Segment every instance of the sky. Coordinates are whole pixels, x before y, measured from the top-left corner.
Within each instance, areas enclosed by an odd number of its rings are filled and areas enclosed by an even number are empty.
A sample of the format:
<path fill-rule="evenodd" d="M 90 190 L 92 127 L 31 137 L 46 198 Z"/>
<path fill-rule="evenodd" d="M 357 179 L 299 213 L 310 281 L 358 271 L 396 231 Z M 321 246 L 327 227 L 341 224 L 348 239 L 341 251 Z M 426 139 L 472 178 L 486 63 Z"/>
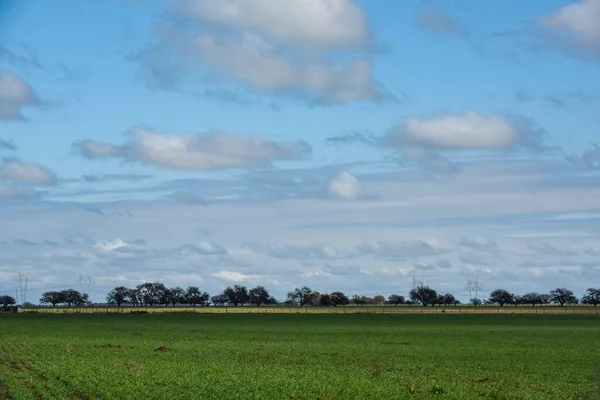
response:
<path fill-rule="evenodd" d="M 291 289 L 306 285 L 321 292 L 342 291 L 349 295 L 407 294 L 416 280 L 468 302 L 467 281 L 478 280 L 482 296 L 499 287 L 518 294 L 567 286 L 580 297 L 588 286 L 600 286 L 600 9 L 600 0 L 447 1 L 331 0 L 109 0 L 93 2 L 76 0 L 30 1 L 0 0 L 0 293 L 15 294 L 19 273 L 28 275 L 27 301 L 37 302 L 42 291 L 74 288 L 87 291 L 93 301 L 101 301 L 112 287 L 159 280 L 169 286 L 197 286 L 213 295 L 230 285 L 264 286 L 281 301 Z"/>

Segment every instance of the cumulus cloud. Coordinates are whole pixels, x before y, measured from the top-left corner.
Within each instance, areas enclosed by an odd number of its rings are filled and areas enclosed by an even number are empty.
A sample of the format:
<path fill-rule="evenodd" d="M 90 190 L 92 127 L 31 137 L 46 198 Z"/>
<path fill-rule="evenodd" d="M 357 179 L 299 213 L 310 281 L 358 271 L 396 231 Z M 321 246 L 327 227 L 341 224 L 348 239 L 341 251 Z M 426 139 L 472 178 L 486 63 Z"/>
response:
<path fill-rule="evenodd" d="M 40 104 L 41 102 L 36 94 L 29 84 L 24 79 L 17 75 L 9 72 L 0 72 L 0 120 L 25 120 L 23 113 L 24 108 L 35 106 Z"/>
<path fill-rule="evenodd" d="M 600 13 L 600 0 L 581 0 L 579 2 L 567 5 L 559 9 L 552 14 L 544 17 L 539 20 L 539 24 L 546 34 L 549 40 L 565 50 L 579 52 L 583 51 L 600 57 Z"/>
<path fill-rule="evenodd" d="M 329 182 L 328 191 L 329 196 L 340 199 L 349 200 L 357 200 L 363 196 L 363 192 L 357 179 L 354 175 L 347 171 L 342 171 L 334 178 Z"/>
<path fill-rule="evenodd" d="M 220 271 L 220 272 L 212 274 L 212 276 L 225 280 L 235 282 L 241 282 L 249 280 L 254 278 L 253 276 L 244 274 L 239 272 L 224 271 Z"/>
<path fill-rule="evenodd" d="M 469 31 L 465 24 L 457 18 L 449 14 L 444 8 L 435 5 L 427 4 L 422 7 L 419 12 L 417 18 L 419 26 L 423 29 L 438 33 L 465 36 L 469 36 Z"/>
<path fill-rule="evenodd" d="M 119 158 L 125 160 L 167 168 L 186 170 L 210 170 L 228 168 L 242 168 L 263 166 L 275 161 L 295 160 L 302 159 L 312 151 L 310 145 L 303 141 L 289 142 L 278 142 L 261 135 L 240 135 L 219 131 L 215 131 L 204 134 L 162 134 L 140 129 L 134 129 L 126 134 L 128 139 L 123 145 L 116 145 L 87 139 L 73 143 L 73 149 L 86 158 L 93 159 Z"/>
<path fill-rule="evenodd" d="M 339 144 L 360 143 L 385 149 L 391 149 L 401 154 L 405 159 L 413 161 L 430 171 L 436 173 L 457 173 L 459 169 L 446 155 L 466 151 L 501 152 L 521 150 L 540 151 L 549 149 L 545 144 L 546 132 L 532 120 L 521 116 L 512 116 L 501 114 L 484 115 L 472 110 L 459 114 L 442 114 L 430 116 L 412 116 L 405 119 L 402 123 L 391 128 L 382 136 L 357 132 L 327 139 L 329 143 Z"/>
<path fill-rule="evenodd" d="M 292 2 L 283 2 L 276 0 L 230 0 L 225 4 L 220 0 L 183 0 L 178 3 L 177 11 L 184 15 L 203 20 L 207 22 L 237 29 L 249 30 L 265 34 L 278 40 L 312 48 L 332 48 L 365 44 L 369 38 L 369 32 L 364 11 L 351 0 L 300 0 Z"/>
<path fill-rule="evenodd" d="M 0 166 L 0 180 L 29 183 L 33 184 L 50 185 L 55 183 L 56 178 L 53 172 L 38 164 L 34 163 L 28 163 L 13 159 L 5 159 Z"/>
<path fill-rule="evenodd" d="M 391 97 L 374 78 L 370 59 L 364 54 L 347 58 L 348 53 L 365 52 L 372 40 L 363 10 L 353 0 L 303 0 L 289 3 L 271 0 L 232 0 L 225 2 L 212 0 L 190 1 L 178 1 L 172 11 L 177 17 L 174 21 L 188 21 L 184 24 L 175 22 L 157 29 L 156 41 L 132 58 L 140 63 L 140 75 L 154 89 L 172 89 L 183 79 L 199 75 L 207 83 L 234 82 L 261 93 L 301 96 L 314 103 L 333 103 L 362 100 L 380 100 Z M 203 26 L 202 32 L 194 28 L 199 23 Z"/>
<path fill-rule="evenodd" d="M 442 150 L 504 150 L 514 148 L 539 148 L 543 146 L 544 132 L 531 121 L 524 119 L 512 119 L 503 115 L 483 115 L 471 110 L 463 114 L 449 114 L 430 117 L 410 117 L 403 123 L 387 132 L 384 138 L 384 142 L 395 148 L 418 148 Z"/>

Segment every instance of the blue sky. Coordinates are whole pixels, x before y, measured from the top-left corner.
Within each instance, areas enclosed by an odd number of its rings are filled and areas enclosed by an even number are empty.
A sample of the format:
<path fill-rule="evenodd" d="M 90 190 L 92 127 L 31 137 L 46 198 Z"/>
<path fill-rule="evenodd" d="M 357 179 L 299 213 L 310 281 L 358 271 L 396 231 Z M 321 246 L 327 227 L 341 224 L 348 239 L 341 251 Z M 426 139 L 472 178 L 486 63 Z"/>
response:
<path fill-rule="evenodd" d="M 600 132 L 600 0 L 544 0 L 523 2 L 302 0 L 292 3 L 274 0 L 116 1 L 93 2 L 60 0 L 44 2 L 0 1 L 0 215 L 3 222 L 0 237 L 0 291 L 14 292 L 16 271 L 30 273 L 33 300 L 44 288 L 74 286 L 79 274 L 94 276 L 91 297 L 98 301 L 111 286 L 157 279 L 172 285 L 197 284 L 213 294 L 232 283 L 263 284 L 280 297 L 295 286 L 307 284 L 322 292 L 337 290 L 363 294 L 407 292 L 415 274 L 437 289 L 464 297 L 467 276 L 479 276 L 488 292 L 500 284 L 515 292 L 548 290 L 564 283 L 579 293 L 600 277 L 598 211 L 600 152 L 594 145 Z"/>

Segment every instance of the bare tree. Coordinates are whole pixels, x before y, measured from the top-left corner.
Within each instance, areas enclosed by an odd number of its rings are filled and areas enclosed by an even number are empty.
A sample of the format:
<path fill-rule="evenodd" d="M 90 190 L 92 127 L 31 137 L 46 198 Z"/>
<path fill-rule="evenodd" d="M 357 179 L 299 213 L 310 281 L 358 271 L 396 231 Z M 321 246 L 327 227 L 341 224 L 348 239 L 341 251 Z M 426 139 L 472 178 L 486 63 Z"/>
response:
<path fill-rule="evenodd" d="M 582 300 L 582 304 L 590 304 L 594 306 L 597 306 L 600 302 L 600 288 L 588 288 L 585 295 L 583 296 Z"/>
<path fill-rule="evenodd" d="M 270 304 L 271 299 L 272 297 L 269 293 L 267 289 L 262 286 L 258 286 L 248 291 L 249 302 L 256 305 L 257 307 L 263 304 Z"/>
<path fill-rule="evenodd" d="M 126 287 L 122 286 L 118 286 L 113 289 L 107 294 L 106 299 L 107 303 L 112 304 L 116 304 L 118 308 L 122 306 L 121 305 L 130 301 L 130 289 Z"/>
<path fill-rule="evenodd" d="M 310 287 L 305 286 L 301 288 L 297 288 L 292 291 L 288 293 L 287 297 L 289 302 L 303 306 L 314 300 L 316 298 L 316 294 Z"/>
<path fill-rule="evenodd" d="M 563 306 L 566 304 L 577 304 L 578 300 L 574 295 L 572 291 L 566 288 L 557 288 L 550 291 L 549 294 L 550 295 L 549 300 L 554 303 Z"/>

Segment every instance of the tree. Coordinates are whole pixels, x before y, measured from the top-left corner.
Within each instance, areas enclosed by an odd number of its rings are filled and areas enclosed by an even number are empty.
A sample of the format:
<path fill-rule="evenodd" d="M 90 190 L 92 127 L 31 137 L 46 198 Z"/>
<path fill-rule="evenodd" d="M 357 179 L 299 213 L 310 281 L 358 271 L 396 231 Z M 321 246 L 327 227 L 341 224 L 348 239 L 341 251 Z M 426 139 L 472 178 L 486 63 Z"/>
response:
<path fill-rule="evenodd" d="M 338 291 L 330 294 L 330 304 L 334 306 L 347 305 L 351 302 L 349 301 L 348 297 L 343 293 Z"/>
<path fill-rule="evenodd" d="M 540 297 L 540 303 L 544 305 L 548 305 L 551 301 L 551 295 L 549 294 L 543 293 L 539 295 Z"/>
<path fill-rule="evenodd" d="M 147 282 L 137 286 L 137 290 L 140 302 L 144 304 L 144 306 L 149 305 L 152 307 L 156 304 L 164 304 L 166 288 L 165 285 L 159 282 Z"/>
<path fill-rule="evenodd" d="M 564 304 L 577 304 L 578 300 L 574 295 L 572 291 L 566 288 L 557 288 L 550 291 L 549 294 L 550 295 L 549 299 L 552 303 L 557 304 L 564 307 Z"/>
<path fill-rule="evenodd" d="M 445 306 L 451 305 L 455 305 L 459 303 L 456 299 L 453 294 L 449 293 L 448 293 L 441 295 L 440 299 Z"/>
<path fill-rule="evenodd" d="M 395 294 L 393 294 L 388 297 L 388 303 L 396 305 L 403 304 L 405 303 L 405 300 L 404 296 L 399 295 Z"/>
<path fill-rule="evenodd" d="M 4 309 L 7 309 L 9 306 L 14 305 L 16 304 L 16 300 L 11 296 L 7 295 L 3 295 L 1 296 L 0 297 L 0 306 L 1 304 Z"/>
<path fill-rule="evenodd" d="M 382 295 L 377 295 L 373 297 L 373 303 L 378 305 L 382 305 L 385 304 L 385 297 Z"/>
<path fill-rule="evenodd" d="M 513 301 L 512 303 L 515 307 L 519 305 L 520 304 L 524 304 L 523 297 L 519 295 L 514 295 L 513 293 Z"/>
<path fill-rule="evenodd" d="M 130 301 L 130 289 L 126 287 L 122 286 L 118 286 L 113 289 L 107 294 L 106 299 L 107 303 L 112 304 L 116 304 L 118 308 L 122 306 L 121 305 Z"/>
<path fill-rule="evenodd" d="M 236 306 L 245 304 L 249 302 L 249 297 L 247 287 L 239 285 L 235 285 L 232 287 L 228 287 L 224 290 L 223 294 L 226 296 L 227 302 Z"/>
<path fill-rule="evenodd" d="M 306 286 L 301 288 L 297 288 L 287 294 L 287 299 L 294 304 L 298 305 L 303 306 L 307 304 L 316 299 L 316 293 L 310 288 Z"/>
<path fill-rule="evenodd" d="M 139 289 L 137 288 L 131 288 L 133 289 L 128 289 L 127 294 L 126 302 L 128 302 L 132 304 L 132 306 L 137 307 L 142 301 Z"/>
<path fill-rule="evenodd" d="M 412 289 L 409 294 L 411 300 L 420 302 L 425 308 L 429 304 L 433 303 L 437 298 L 437 292 L 433 289 L 428 286 L 421 285 Z"/>
<path fill-rule="evenodd" d="M 80 307 L 86 305 L 90 303 L 89 296 L 87 293 L 81 293 L 80 296 L 75 297 L 73 303 L 75 306 Z"/>
<path fill-rule="evenodd" d="M 213 304 L 222 306 L 229 301 L 224 293 L 222 293 L 211 297 L 210 299 Z"/>
<path fill-rule="evenodd" d="M 520 301 L 524 304 L 531 304 L 533 307 L 537 304 L 541 304 L 542 300 L 539 293 L 533 292 L 529 292 L 531 293 L 527 293 L 520 297 Z"/>
<path fill-rule="evenodd" d="M 325 293 L 326 294 L 320 294 L 319 299 L 319 304 L 322 306 L 330 306 L 332 305 L 331 301 L 331 297 L 330 295 Z"/>
<path fill-rule="evenodd" d="M 67 289 L 60 292 L 62 293 L 63 303 L 67 303 L 65 304 L 70 307 L 72 304 L 76 303 L 80 303 L 82 299 L 82 295 L 79 291 L 72 289 Z"/>
<path fill-rule="evenodd" d="M 206 292 L 201 292 L 199 288 L 195 286 L 191 286 L 187 288 L 185 296 L 186 302 L 190 304 L 194 307 L 198 305 L 204 306 L 210 299 L 210 295 Z"/>
<path fill-rule="evenodd" d="M 471 298 L 469 304 L 476 306 L 482 305 L 483 303 L 481 299 L 477 298 Z"/>
<path fill-rule="evenodd" d="M 258 307 L 262 304 L 269 304 L 271 297 L 267 289 L 262 286 L 258 286 L 248 291 L 249 301 L 254 304 Z"/>
<path fill-rule="evenodd" d="M 58 291 L 49 291 L 43 293 L 40 299 L 40 303 L 45 304 L 50 304 L 54 307 L 58 304 L 62 303 L 65 301 L 63 293 Z"/>
<path fill-rule="evenodd" d="M 493 303 L 499 304 L 500 306 L 504 306 L 504 304 L 509 304 L 513 302 L 514 301 L 514 297 L 511 293 L 504 289 L 497 289 L 493 291 L 490 294 L 489 300 Z"/>
<path fill-rule="evenodd" d="M 168 289 L 168 293 L 169 301 L 172 305 L 174 308 L 176 304 L 183 304 L 187 302 L 186 291 L 182 288 L 177 286 L 172 288 Z"/>
<path fill-rule="evenodd" d="M 596 307 L 600 302 L 600 288 L 587 288 L 586 293 L 581 300 L 582 304 L 590 304 Z"/>
<path fill-rule="evenodd" d="M 369 297 L 362 295 L 353 295 L 352 299 L 352 303 L 357 305 L 361 305 L 368 304 L 372 302 L 372 299 Z"/>

